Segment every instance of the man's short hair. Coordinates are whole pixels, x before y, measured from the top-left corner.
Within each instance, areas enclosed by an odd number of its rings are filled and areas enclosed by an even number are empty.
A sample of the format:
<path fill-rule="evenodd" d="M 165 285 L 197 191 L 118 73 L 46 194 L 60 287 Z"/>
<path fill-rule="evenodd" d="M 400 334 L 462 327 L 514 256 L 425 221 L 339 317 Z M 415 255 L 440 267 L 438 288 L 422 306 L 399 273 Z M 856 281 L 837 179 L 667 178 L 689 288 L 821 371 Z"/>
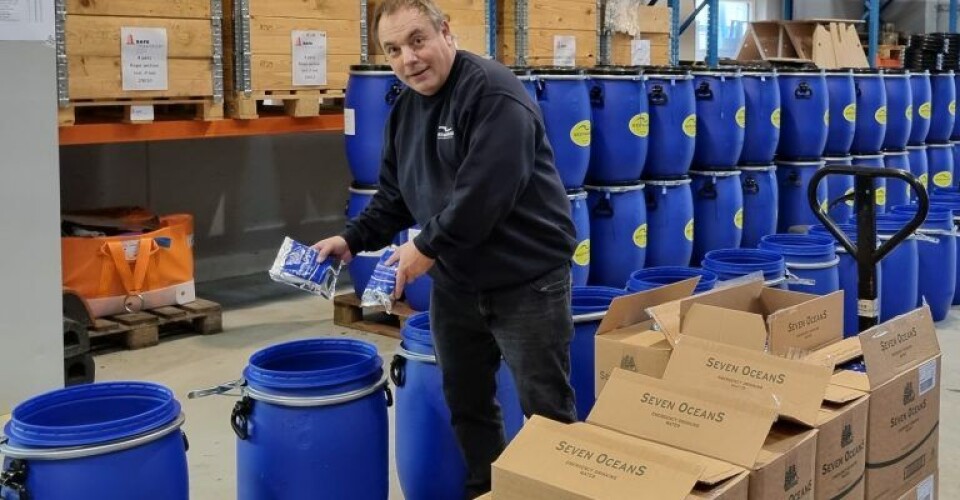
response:
<path fill-rule="evenodd" d="M 428 17 L 438 32 L 442 29 L 443 23 L 448 19 L 433 0 L 382 0 L 375 9 L 373 18 L 372 29 L 376 43 L 379 44 L 379 39 L 378 35 L 379 23 L 383 16 L 390 15 L 395 13 L 400 10 L 409 8 L 417 10 Z"/>

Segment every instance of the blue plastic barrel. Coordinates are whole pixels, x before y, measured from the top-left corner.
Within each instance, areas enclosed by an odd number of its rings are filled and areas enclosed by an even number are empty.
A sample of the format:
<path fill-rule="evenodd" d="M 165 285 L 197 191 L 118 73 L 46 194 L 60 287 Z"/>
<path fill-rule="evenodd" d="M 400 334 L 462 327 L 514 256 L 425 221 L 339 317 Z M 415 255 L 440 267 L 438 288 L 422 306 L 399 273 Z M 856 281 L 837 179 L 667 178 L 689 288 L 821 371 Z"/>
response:
<path fill-rule="evenodd" d="M 689 264 L 693 252 L 694 230 L 694 207 L 690 178 L 660 181 L 650 180 L 646 181 L 645 194 L 648 225 L 648 243 L 645 261 L 646 267 L 661 266 L 684 266 Z"/>
<path fill-rule="evenodd" d="M 744 209 L 741 247 L 748 248 L 754 248 L 759 244 L 760 238 L 766 235 L 776 233 L 779 206 L 776 170 L 774 165 L 761 166 L 740 167 Z"/>
<path fill-rule="evenodd" d="M 882 289 L 880 295 L 881 302 L 880 311 L 880 321 L 885 321 L 906 313 L 912 310 L 916 307 L 919 290 L 919 251 L 917 239 L 912 235 L 903 241 L 881 261 L 882 272 L 887 278 L 881 285 Z M 896 214 L 878 214 L 876 227 L 878 237 L 882 243 L 887 241 L 904 226 L 904 218 Z"/>
<path fill-rule="evenodd" d="M 596 400 L 595 383 L 595 337 L 597 329 L 614 298 L 627 294 L 624 289 L 598 286 L 572 287 L 572 302 L 571 307 L 575 329 L 574 336 L 570 346 L 571 370 L 570 381 L 575 393 L 575 401 L 579 421 L 585 421 Z"/>
<path fill-rule="evenodd" d="M 908 155 L 908 161 L 911 172 L 925 189 L 929 189 L 928 161 L 926 145 L 912 145 L 907 147 Z M 911 201 L 916 201 L 915 195 L 911 192 Z"/>
<path fill-rule="evenodd" d="M 848 156 L 853 140 L 857 115 L 856 92 L 852 71 L 848 69 L 832 69 L 825 72 L 829 98 L 829 116 L 828 137 L 824 151 L 824 156 Z"/>
<path fill-rule="evenodd" d="M 956 118 L 954 113 L 954 126 L 952 130 L 950 140 L 960 140 L 960 119 Z M 960 72 L 956 71 L 956 67 L 954 73 L 955 96 L 960 96 Z"/>
<path fill-rule="evenodd" d="M 378 183 L 384 130 L 386 122 L 395 99 L 405 87 L 387 65 L 351 65 L 347 85 L 344 106 L 344 132 L 347 161 L 354 179 L 357 183 L 370 185 Z"/>
<path fill-rule="evenodd" d="M 584 189 L 568 190 L 567 195 L 571 205 L 571 215 L 575 226 L 577 245 L 572 258 L 572 286 L 582 286 L 587 284 L 590 266 L 590 217 L 587 205 L 587 194 Z"/>
<path fill-rule="evenodd" d="M 778 75 L 781 99 L 781 132 L 777 152 L 780 158 L 794 160 L 808 160 L 819 159 L 822 155 L 826 144 L 829 120 L 827 87 L 824 72 L 817 70 L 781 69 Z"/>
<path fill-rule="evenodd" d="M 960 141 L 951 141 L 953 162 L 952 161 L 955 172 L 960 164 Z M 954 186 L 956 186 L 958 182 L 954 181 Z"/>
<path fill-rule="evenodd" d="M 185 437 L 180 429 L 184 421 L 179 403 L 170 389 L 153 383 L 131 381 L 90 384 L 51 391 L 26 400 L 15 407 L 3 433 L 7 439 L 0 447 L 0 454 L 5 457 L 0 474 L 0 497 L 11 500 L 31 499 L 44 500 L 103 499 L 185 500 L 189 498 L 188 472 Z M 23 469 L 22 476 L 15 471 Z"/>
<path fill-rule="evenodd" d="M 875 154 L 881 152 L 887 126 L 887 98 L 882 71 L 875 69 L 858 69 L 853 70 L 857 105 L 854 139 L 850 150 L 855 154 Z"/>
<path fill-rule="evenodd" d="M 886 197 L 888 206 L 894 206 L 908 204 L 911 196 L 912 190 L 907 182 L 897 179 L 887 178 Z M 909 157 L 908 152 L 904 151 L 888 151 L 883 153 L 885 167 L 888 169 L 895 169 L 906 173 L 910 173 Z"/>
<path fill-rule="evenodd" d="M 886 200 L 887 196 L 887 188 L 886 190 L 887 179 L 883 178 L 876 178 L 874 179 L 876 210 L 877 213 L 883 213 L 888 205 Z M 853 155 L 853 165 L 877 168 L 885 168 L 883 154 L 876 154 L 872 155 Z"/>
<path fill-rule="evenodd" d="M 835 244 L 833 238 L 817 235 L 803 234 L 771 234 L 763 237 L 758 248 L 779 254 L 784 257 L 786 269 L 798 279 L 788 284 L 789 290 L 820 295 L 825 295 L 839 290 L 839 260 L 835 251 Z"/>
<path fill-rule="evenodd" d="M 650 128 L 647 158 L 643 174 L 644 178 L 678 178 L 687 174 L 693 158 L 697 128 L 696 105 L 692 77 L 688 71 L 672 68 L 654 67 L 645 71 L 647 93 L 650 117 Z"/>
<path fill-rule="evenodd" d="M 581 187 L 587 174 L 591 153 L 592 126 L 590 100 L 586 77 L 581 70 L 573 68 L 549 67 L 545 68 L 533 68 L 530 73 L 536 78 L 537 92 L 537 100 L 541 110 L 548 140 L 554 151 L 555 164 L 565 187 L 569 189 Z"/>
<path fill-rule="evenodd" d="M 387 411 L 389 395 L 381 359 L 374 344 L 358 340 L 342 338 L 316 338 L 273 345 L 252 354 L 244 371 L 244 396 L 234 409 L 231 422 L 237 436 L 237 491 L 239 500 L 257 500 L 267 498 L 314 499 L 319 491 L 331 498 L 387 499 L 389 486 L 388 425 Z"/>
<path fill-rule="evenodd" d="M 728 171 L 691 171 L 695 224 L 692 263 L 700 262 L 710 250 L 739 247 L 742 239 L 744 199 L 739 177 L 741 171 L 732 170 Z"/>
<path fill-rule="evenodd" d="M 590 184 L 601 185 L 640 180 L 646 160 L 650 127 L 650 120 L 643 78 L 638 67 L 607 67 L 588 69 L 590 99 L 592 114 L 592 132 L 590 165 L 586 177 Z"/>
<path fill-rule="evenodd" d="M 830 216 L 834 221 L 845 222 L 852 216 L 854 203 L 852 197 L 850 200 L 838 201 L 842 198 L 848 195 L 852 195 L 854 191 L 854 180 L 852 176 L 842 175 L 831 175 L 826 178 L 828 193 L 828 212 Z M 846 156 L 842 157 L 824 157 L 825 166 L 851 166 L 853 160 L 851 156 Z"/>
<path fill-rule="evenodd" d="M 436 360 L 428 313 L 418 313 L 409 317 L 401 330 L 401 343 L 391 365 L 391 377 L 396 387 L 396 417 L 395 460 L 401 488 L 405 498 L 463 498 L 466 493 L 465 486 L 467 468 L 451 422 L 451 415 L 444 396 L 442 376 Z M 513 384 L 497 384 L 497 398 L 507 428 L 516 427 L 505 432 L 509 439 L 518 431 L 524 419 Z M 501 364 L 497 379 L 511 376 L 505 364 Z"/>
<path fill-rule="evenodd" d="M 615 287 L 621 287 L 631 272 L 644 267 L 648 237 L 648 228 L 643 183 L 634 183 L 620 186 L 585 186 L 588 194 L 587 201 L 590 220 L 590 270 L 588 278 L 588 284 Z"/>
<path fill-rule="evenodd" d="M 694 168 L 702 169 L 721 168 L 732 168 L 736 166 L 740 157 L 744 143 L 746 115 L 744 88 L 739 70 L 733 69 L 714 69 L 693 71 L 697 121 L 696 142 L 693 163 Z"/>
<path fill-rule="evenodd" d="M 659 267 L 651 267 L 633 272 L 626 284 L 626 290 L 630 293 L 640 292 L 683 281 L 696 277 L 700 278 L 693 293 L 700 293 L 713 289 L 717 280 L 716 274 L 708 270 L 681 266 L 661 266 Z"/>
<path fill-rule="evenodd" d="M 377 263 L 385 250 L 385 249 L 371 252 L 361 252 L 354 256 L 348 266 L 356 296 L 361 297 Z M 346 211 L 347 218 L 352 219 L 359 215 L 369 203 L 377 189 L 377 185 L 362 185 L 354 183 L 349 189 L 349 196 Z"/>
<path fill-rule="evenodd" d="M 416 311 L 429 311 L 430 297 L 433 282 L 429 274 L 424 274 L 411 282 L 406 283 L 404 290 L 405 299 L 410 308 Z M 416 225 L 407 230 L 407 239 L 412 241 L 421 231 L 420 225 Z"/>
<path fill-rule="evenodd" d="M 921 72 L 911 71 L 910 76 L 910 80 L 911 92 L 914 109 L 913 119 L 909 139 L 909 145 L 921 145 L 925 143 L 930 128 L 932 91 L 929 72 L 925 70 Z"/>
<path fill-rule="evenodd" d="M 951 192 L 935 192 L 930 195 L 930 203 L 950 208 L 952 210 L 955 230 L 960 228 L 960 192 L 953 188 Z M 957 270 L 958 276 L 953 301 L 953 305 L 960 305 L 960 240 L 958 240 L 958 263 Z M 960 238 L 960 232 L 958 232 L 958 238 Z"/>
<path fill-rule="evenodd" d="M 838 268 L 840 289 L 844 290 L 844 337 L 856 336 L 859 332 L 858 305 L 858 266 L 856 260 L 837 242 L 836 251 L 840 259 Z M 855 245 L 857 243 L 857 229 L 855 225 L 843 223 L 837 225 Z M 878 296 L 882 315 L 883 280 L 882 266 L 878 264 L 876 268 Z M 821 225 L 815 225 L 810 228 L 809 234 L 833 238 L 832 234 Z"/>
<path fill-rule="evenodd" d="M 919 289 L 920 297 L 916 305 L 920 306 L 923 300 L 930 306 L 933 321 L 940 321 L 946 318 L 953 300 L 956 287 L 957 273 L 957 244 L 952 211 L 949 207 L 934 204 L 930 206 L 926 219 L 918 232 L 930 238 L 922 238 L 918 241 L 920 273 L 919 278 Z M 917 209 L 916 205 L 892 207 L 895 214 L 913 215 Z"/>
<path fill-rule="evenodd" d="M 945 143 L 931 143 L 927 144 L 927 164 L 929 180 L 931 187 L 938 188 L 949 188 L 955 185 L 954 177 L 953 150 L 953 145 L 949 142 Z"/>
<path fill-rule="evenodd" d="M 714 272 L 718 277 L 719 282 L 748 275 L 757 272 L 762 272 L 767 285 L 786 289 L 786 274 L 785 259 L 779 254 L 765 250 L 755 249 L 740 249 L 731 248 L 714 250 L 707 253 L 702 263 L 703 269 Z"/>
<path fill-rule="evenodd" d="M 739 165 L 768 165 L 773 162 L 779 140 L 780 133 L 781 107 L 779 86 L 776 73 L 772 71 L 757 71 L 752 70 L 742 73 L 742 79 L 745 97 L 746 117 L 743 146 L 739 160 Z"/>
<path fill-rule="evenodd" d="M 523 85 L 533 104 L 538 106 L 537 101 L 537 93 L 536 78 L 531 73 L 531 68 L 527 66 L 510 66 L 510 68 L 521 82 Z"/>
<path fill-rule="evenodd" d="M 953 70 L 947 71 L 932 71 L 930 77 L 932 90 L 930 127 L 926 139 L 926 143 L 941 143 L 949 140 L 955 123 L 956 101 L 956 91 Z"/>
<path fill-rule="evenodd" d="M 815 172 L 824 166 L 824 161 L 777 161 L 777 175 L 779 199 L 779 206 L 777 230 L 781 233 L 792 232 L 806 232 L 807 227 L 819 222 L 809 204 L 807 197 L 807 191 L 811 178 Z M 826 182 L 821 182 L 818 187 L 817 198 L 821 209 L 827 209 L 828 188 Z"/>
<path fill-rule="evenodd" d="M 908 143 L 913 121 L 914 110 L 909 73 L 902 69 L 884 69 L 883 74 L 883 79 L 887 101 L 887 108 L 886 113 L 887 125 L 882 147 L 883 151 L 903 151 Z"/>

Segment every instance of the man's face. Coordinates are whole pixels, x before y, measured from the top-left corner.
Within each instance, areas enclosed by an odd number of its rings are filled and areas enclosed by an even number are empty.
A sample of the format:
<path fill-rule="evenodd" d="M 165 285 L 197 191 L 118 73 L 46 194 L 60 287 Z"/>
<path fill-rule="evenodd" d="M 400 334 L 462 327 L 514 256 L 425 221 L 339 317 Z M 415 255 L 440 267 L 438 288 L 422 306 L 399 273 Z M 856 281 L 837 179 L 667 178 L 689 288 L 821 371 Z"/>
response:
<path fill-rule="evenodd" d="M 419 94 L 430 96 L 436 94 L 447 80 L 452 67 L 456 51 L 448 25 L 445 21 L 438 31 L 428 16 L 413 8 L 406 8 L 384 16 L 379 20 L 378 37 L 391 68 L 400 80 Z"/>

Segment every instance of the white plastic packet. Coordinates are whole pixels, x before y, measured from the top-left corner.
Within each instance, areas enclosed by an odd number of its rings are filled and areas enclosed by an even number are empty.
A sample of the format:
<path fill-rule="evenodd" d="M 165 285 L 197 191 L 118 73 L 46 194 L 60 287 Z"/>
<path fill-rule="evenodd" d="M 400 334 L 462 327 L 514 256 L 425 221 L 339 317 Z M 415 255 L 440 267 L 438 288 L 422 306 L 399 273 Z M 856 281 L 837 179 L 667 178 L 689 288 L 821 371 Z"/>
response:
<path fill-rule="evenodd" d="M 293 286 L 305 291 L 318 295 L 326 299 L 331 299 L 335 293 L 337 280 L 342 266 L 342 262 L 329 257 L 322 262 L 318 260 L 319 252 L 309 246 L 296 241 L 286 236 L 269 273 L 270 277 L 275 281 Z"/>
<path fill-rule="evenodd" d="M 395 248 L 389 248 L 383 253 L 374 270 L 361 297 L 361 306 L 366 307 L 379 306 L 383 306 L 388 314 L 392 313 L 392 309 L 394 302 L 393 296 L 396 286 L 396 281 L 397 263 L 387 267 L 386 262 L 394 253 Z"/>

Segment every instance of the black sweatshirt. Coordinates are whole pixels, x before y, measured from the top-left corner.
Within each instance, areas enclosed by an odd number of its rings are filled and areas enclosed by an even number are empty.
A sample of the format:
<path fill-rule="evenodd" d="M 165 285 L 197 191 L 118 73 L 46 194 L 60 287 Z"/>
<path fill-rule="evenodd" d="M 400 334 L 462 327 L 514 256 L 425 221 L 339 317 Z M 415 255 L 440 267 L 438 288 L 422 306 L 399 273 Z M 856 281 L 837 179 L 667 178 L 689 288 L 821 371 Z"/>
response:
<path fill-rule="evenodd" d="M 554 164 L 554 159 L 538 109 L 514 74 L 505 66 L 459 50 L 446 84 L 434 96 L 423 96 L 407 88 L 397 99 L 386 125 L 379 189 L 365 210 L 342 233 L 352 253 L 375 250 L 388 245 L 397 232 L 418 223 L 423 230 L 413 241 L 420 252 L 437 261 L 429 274 L 440 283 L 472 291 L 484 291 L 527 282 L 569 261 L 575 246 L 575 232 L 565 191 Z"/>

